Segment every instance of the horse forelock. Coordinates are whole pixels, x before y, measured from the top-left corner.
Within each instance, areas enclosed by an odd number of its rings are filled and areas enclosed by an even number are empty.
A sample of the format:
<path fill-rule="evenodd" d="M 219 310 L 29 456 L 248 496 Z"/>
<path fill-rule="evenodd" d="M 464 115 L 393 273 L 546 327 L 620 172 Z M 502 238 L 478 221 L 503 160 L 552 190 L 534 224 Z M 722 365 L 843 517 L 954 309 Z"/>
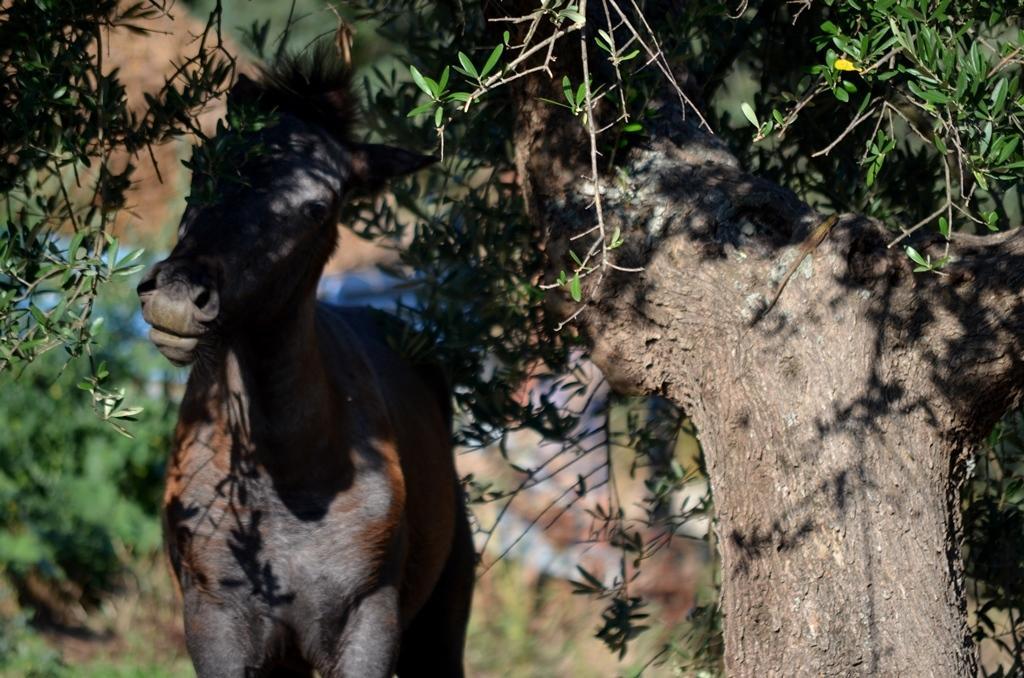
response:
<path fill-rule="evenodd" d="M 352 69 L 343 61 L 332 41 L 321 40 L 312 47 L 299 53 L 281 55 L 271 64 L 261 67 L 259 76 L 255 83 L 255 99 L 264 108 L 293 115 L 323 128 L 338 140 L 344 142 L 349 140 L 350 131 L 358 116 L 358 104 L 351 88 Z"/>

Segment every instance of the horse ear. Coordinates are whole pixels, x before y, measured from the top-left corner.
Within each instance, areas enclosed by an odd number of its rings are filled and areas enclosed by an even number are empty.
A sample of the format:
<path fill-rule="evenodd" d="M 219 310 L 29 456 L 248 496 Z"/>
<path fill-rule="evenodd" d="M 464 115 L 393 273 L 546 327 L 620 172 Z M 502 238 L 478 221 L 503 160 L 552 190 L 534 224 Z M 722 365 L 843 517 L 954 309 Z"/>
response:
<path fill-rule="evenodd" d="M 229 109 L 233 108 L 241 104 L 247 104 L 255 103 L 259 98 L 262 92 L 261 87 L 254 81 L 244 74 L 239 74 L 236 81 L 228 92 L 227 97 L 227 104 Z"/>
<path fill-rule="evenodd" d="M 419 154 L 395 147 L 378 144 L 364 144 L 357 143 L 349 145 L 351 160 L 353 188 L 363 192 L 373 192 L 379 190 L 388 179 L 417 171 L 436 162 L 439 158 Z"/>

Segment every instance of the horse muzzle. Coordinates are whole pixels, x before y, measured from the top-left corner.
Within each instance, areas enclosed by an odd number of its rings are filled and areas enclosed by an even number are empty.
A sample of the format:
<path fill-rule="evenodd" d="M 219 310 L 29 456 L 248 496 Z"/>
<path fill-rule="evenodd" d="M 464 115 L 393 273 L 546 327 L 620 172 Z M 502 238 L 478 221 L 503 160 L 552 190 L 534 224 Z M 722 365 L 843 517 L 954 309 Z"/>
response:
<path fill-rule="evenodd" d="M 219 296 L 208 275 L 183 263 L 167 260 L 152 267 L 143 277 L 137 288 L 144 320 L 151 326 L 149 337 L 158 350 L 175 365 L 184 366 L 193 363 L 200 343 L 211 334 L 211 329 L 219 314 Z"/>

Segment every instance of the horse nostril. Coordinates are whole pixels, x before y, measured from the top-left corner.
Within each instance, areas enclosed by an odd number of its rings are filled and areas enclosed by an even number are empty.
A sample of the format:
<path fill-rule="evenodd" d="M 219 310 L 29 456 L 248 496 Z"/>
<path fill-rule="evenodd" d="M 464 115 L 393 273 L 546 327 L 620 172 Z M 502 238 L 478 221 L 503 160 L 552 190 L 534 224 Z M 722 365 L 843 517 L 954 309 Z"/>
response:
<path fill-rule="evenodd" d="M 216 289 L 204 286 L 194 286 L 192 293 L 192 304 L 196 313 L 195 319 L 203 322 L 209 322 L 216 318 L 219 312 L 218 295 Z"/>
<path fill-rule="evenodd" d="M 155 290 L 157 286 L 157 268 L 153 267 L 146 272 L 137 286 L 136 291 L 139 296 L 146 294 Z"/>

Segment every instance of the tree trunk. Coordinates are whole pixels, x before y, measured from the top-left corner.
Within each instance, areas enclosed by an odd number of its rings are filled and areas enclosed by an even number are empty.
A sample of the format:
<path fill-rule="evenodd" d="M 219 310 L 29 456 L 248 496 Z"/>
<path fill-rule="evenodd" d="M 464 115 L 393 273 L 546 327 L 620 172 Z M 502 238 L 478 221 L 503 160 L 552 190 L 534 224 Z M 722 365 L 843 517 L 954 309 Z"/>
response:
<path fill-rule="evenodd" d="M 639 274 L 606 268 L 584 278 L 584 309 L 574 321 L 591 341 L 595 360 L 618 390 L 664 394 L 684 408 L 698 426 L 714 494 L 722 558 L 726 664 L 729 675 L 859 675 L 967 676 L 976 673 L 976 657 L 966 622 L 963 571 L 959 553 L 959 488 L 970 446 L 1019 398 L 1024 366 L 1021 362 L 1023 239 L 1016 233 L 991 238 L 961 237 L 947 277 L 914 273 L 900 248 L 887 248 L 892 236 L 869 220 L 847 214 L 795 274 L 770 313 L 758 319 L 805 236 L 821 219 L 790 192 L 743 173 L 727 148 L 671 110 L 648 144 L 625 157 L 619 177 L 608 181 L 602 200 L 607 231 L 620 228 L 626 243 L 614 252 L 616 265 L 644 268 Z M 585 250 L 590 240 L 569 240 L 595 224 L 586 140 L 576 118 L 538 98 L 556 98 L 548 81 L 527 78 L 517 94 L 516 161 L 528 212 L 547 231 L 553 270 L 570 269 L 568 249 Z"/>

